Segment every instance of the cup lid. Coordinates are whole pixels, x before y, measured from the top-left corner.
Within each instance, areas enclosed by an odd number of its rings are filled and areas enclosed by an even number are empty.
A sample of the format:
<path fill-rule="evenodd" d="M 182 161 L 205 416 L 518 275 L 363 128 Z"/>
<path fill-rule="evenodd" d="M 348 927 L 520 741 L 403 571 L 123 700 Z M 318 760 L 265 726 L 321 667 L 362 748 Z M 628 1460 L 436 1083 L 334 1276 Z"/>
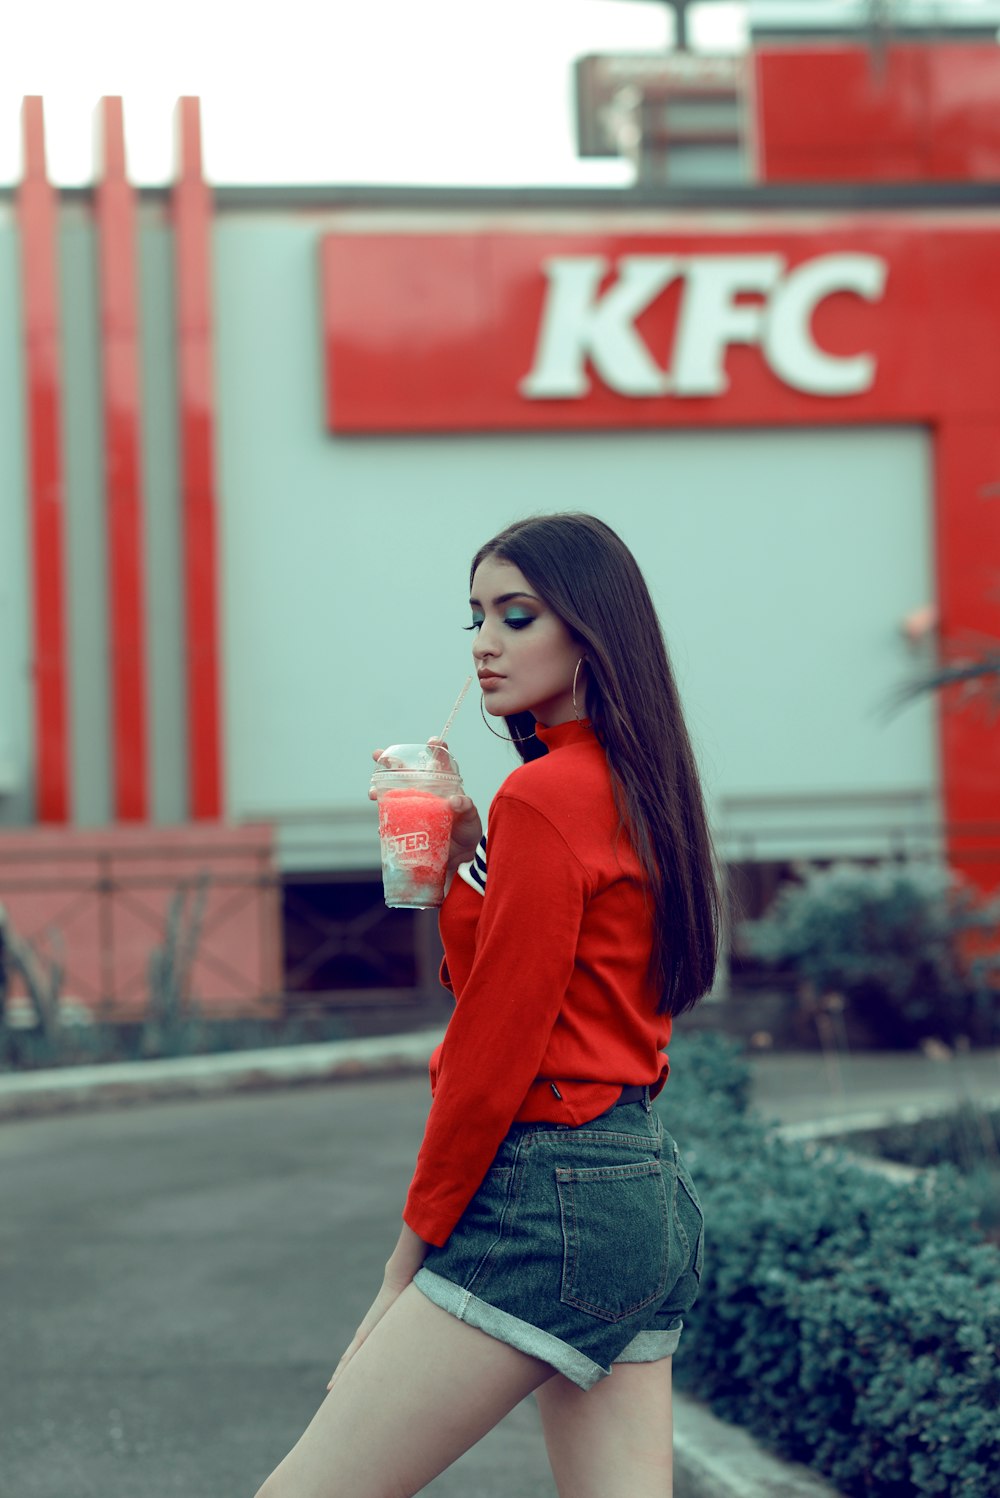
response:
<path fill-rule="evenodd" d="M 421 773 L 456 775 L 460 773 L 457 761 L 447 748 L 441 745 L 428 743 L 394 745 L 384 750 L 376 763 L 376 771 L 415 771 Z"/>

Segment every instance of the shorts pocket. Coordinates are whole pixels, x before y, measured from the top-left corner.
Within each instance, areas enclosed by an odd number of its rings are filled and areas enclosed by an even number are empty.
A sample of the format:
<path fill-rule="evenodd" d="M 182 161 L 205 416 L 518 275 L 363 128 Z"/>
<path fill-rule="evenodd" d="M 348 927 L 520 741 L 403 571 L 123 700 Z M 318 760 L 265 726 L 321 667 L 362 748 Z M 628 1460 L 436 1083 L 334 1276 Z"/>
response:
<path fill-rule="evenodd" d="M 658 1159 L 611 1166 L 587 1167 L 558 1167 L 555 1172 L 564 1249 L 561 1300 L 568 1305 L 605 1320 L 616 1322 L 663 1298 L 668 1273 L 669 1207 L 666 1182 Z"/>
<path fill-rule="evenodd" d="M 703 1264 L 704 1242 L 704 1217 L 703 1210 L 691 1177 L 682 1161 L 677 1159 L 677 1171 L 679 1186 L 677 1207 L 680 1221 L 693 1252 L 689 1261 L 689 1269 L 700 1284 Z"/>

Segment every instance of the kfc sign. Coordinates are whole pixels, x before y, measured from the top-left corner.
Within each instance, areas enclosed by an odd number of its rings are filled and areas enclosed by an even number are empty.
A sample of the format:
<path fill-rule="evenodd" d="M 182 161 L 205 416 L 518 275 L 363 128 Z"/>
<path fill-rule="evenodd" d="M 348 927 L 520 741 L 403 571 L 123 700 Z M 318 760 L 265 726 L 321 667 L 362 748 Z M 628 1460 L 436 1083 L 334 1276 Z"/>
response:
<path fill-rule="evenodd" d="M 966 311 L 980 291 L 960 297 L 936 268 L 943 251 L 923 223 L 893 216 L 837 221 L 743 216 L 729 227 L 695 217 L 659 233 L 610 216 L 565 227 L 539 227 L 534 219 L 453 231 L 343 232 L 324 235 L 321 257 L 328 426 L 336 433 L 578 430 L 831 424 L 855 421 L 928 421 L 950 395 L 956 362 L 937 345 L 963 345 Z M 928 320 L 927 308 L 954 294 L 960 310 L 948 319 Z"/>
<path fill-rule="evenodd" d="M 723 396 L 730 387 L 724 359 L 732 344 L 758 345 L 769 368 L 786 386 L 816 396 L 858 395 L 872 388 L 876 360 L 870 352 L 834 356 L 816 345 L 811 322 L 819 303 L 836 292 L 846 292 L 876 303 L 886 290 L 887 261 L 873 254 L 837 253 L 817 256 L 789 270 L 784 255 L 771 253 L 697 255 L 627 254 L 616 260 L 614 281 L 601 291 L 612 264 L 602 255 L 560 255 L 544 261 L 547 290 L 531 371 L 518 383 L 521 394 L 531 400 L 582 398 L 591 391 L 588 362 L 607 387 L 630 398 Z M 678 280 L 683 285 L 672 349 L 653 351 L 638 331 L 635 320 Z"/>

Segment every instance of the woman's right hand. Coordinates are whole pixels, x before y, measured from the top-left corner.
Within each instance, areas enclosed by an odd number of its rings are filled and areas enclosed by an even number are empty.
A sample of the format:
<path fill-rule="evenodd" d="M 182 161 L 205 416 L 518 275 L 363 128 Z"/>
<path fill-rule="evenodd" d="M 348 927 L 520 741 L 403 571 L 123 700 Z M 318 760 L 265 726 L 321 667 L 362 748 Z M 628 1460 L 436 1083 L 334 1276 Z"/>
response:
<path fill-rule="evenodd" d="M 480 816 L 471 798 L 463 795 L 451 797 L 449 801 L 453 814 L 452 832 L 448 860 L 448 874 L 453 875 L 459 864 L 470 861 L 475 856 L 483 831 Z"/>
<path fill-rule="evenodd" d="M 449 804 L 453 814 L 452 829 L 447 868 L 449 878 L 454 874 L 459 864 L 470 861 L 474 857 L 483 833 L 481 818 L 471 798 L 464 795 L 457 795 L 449 798 Z M 373 760 L 377 761 L 384 750 L 378 748 L 372 752 Z M 369 790 L 369 800 L 377 800 L 375 790 Z M 441 741 L 431 740 L 429 742 L 436 743 Z"/>

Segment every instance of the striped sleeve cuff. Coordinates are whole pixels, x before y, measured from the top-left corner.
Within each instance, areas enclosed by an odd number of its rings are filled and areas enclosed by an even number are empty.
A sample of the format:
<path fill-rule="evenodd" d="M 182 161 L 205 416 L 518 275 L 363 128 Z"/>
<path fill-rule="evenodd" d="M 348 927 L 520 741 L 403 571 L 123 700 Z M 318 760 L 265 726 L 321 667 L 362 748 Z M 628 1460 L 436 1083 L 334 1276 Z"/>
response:
<path fill-rule="evenodd" d="M 486 851 L 487 837 L 485 833 L 481 839 L 476 852 L 472 860 L 458 865 L 456 872 L 461 878 L 482 896 L 485 892 L 487 873 Z"/>

